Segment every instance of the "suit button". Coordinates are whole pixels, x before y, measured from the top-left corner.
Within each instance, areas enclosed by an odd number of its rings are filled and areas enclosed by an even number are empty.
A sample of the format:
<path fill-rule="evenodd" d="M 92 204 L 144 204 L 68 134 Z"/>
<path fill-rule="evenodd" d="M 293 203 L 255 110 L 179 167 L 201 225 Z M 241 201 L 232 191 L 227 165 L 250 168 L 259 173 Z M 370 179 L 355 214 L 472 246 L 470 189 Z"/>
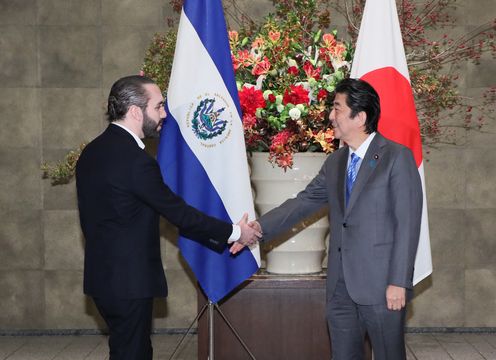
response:
<path fill-rule="evenodd" d="M 338 252 L 341 252 L 341 247 L 338 247 Z"/>
<path fill-rule="evenodd" d="M 347 223 L 346 222 L 342 224 L 344 228 L 347 228 Z"/>

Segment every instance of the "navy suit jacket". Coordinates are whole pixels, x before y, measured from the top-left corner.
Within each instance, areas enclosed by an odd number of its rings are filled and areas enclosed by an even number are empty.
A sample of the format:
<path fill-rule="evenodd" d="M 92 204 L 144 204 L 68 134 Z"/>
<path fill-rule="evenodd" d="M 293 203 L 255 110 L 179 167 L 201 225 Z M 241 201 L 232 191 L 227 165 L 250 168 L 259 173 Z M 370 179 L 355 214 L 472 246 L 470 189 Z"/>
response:
<path fill-rule="evenodd" d="M 111 124 L 103 133 L 86 146 L 79 159 L 76 168 L 76 181 L 81 227 L 85 238 L 84 293 L 94 297 L 134 298 L 161 297 L 167 296 L 167 286 L 161 259 L 159 232 L 159 215 L 163 215 L 167 220 L 179 228 L 181 235 L 199 242 L 218 252 L 223 251 L 232 232 L 232 224 L 208 216 L 188 205 L 164 184 L 157 161 L 139 147 L 133 137 L 126 131 L 118 126 Z"/>

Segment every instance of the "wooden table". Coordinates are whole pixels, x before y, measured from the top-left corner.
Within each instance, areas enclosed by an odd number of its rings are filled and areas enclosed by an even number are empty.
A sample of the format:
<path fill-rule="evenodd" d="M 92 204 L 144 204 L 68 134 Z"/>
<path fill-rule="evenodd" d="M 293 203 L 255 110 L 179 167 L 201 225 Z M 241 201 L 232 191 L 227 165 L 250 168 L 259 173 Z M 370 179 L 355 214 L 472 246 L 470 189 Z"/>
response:
<path fill-rule="evenodd" d="M 237 331 L 257 360 L 272 359 L 299 360 L 330 359 L 331 355 L 327 325 L 325 317 L 325 299 L 326 275 L 322 274 L 300 276 L 290 275 L 255 275 L 246 281 L 227 298 L 218 305 Z M 216 310 L 214 316 L 214 360 L 250 360 L 249 356 Z M 198 360 L 208 360 L 208 324 L 206 311 L 200 319 L 198 326 Z M 198 305 L 200 310 L 207 300 L 202 292 L 198 290 Z"/>

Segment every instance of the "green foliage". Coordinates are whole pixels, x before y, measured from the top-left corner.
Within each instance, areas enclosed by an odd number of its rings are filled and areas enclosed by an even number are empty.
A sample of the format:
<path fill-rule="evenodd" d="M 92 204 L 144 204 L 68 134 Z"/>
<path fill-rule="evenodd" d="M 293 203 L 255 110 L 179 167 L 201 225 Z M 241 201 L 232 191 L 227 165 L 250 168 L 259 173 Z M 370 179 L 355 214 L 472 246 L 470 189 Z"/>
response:
<path fill-rule="evenodd" d="M 69 183 L 75 174 L 75 170 L 77 162 L 82 151 L 86 145 L 86 143 L 82 143 L 79 147 L 75 149 L 70 151 L 66 156 L 64 160 L 59 161 L 55 163 L 44 163 L 41 167 L 43 174 L 43 178 L 51 180 L 52 185 L 56 185 L 65 184 Z"/>
<path fill-rule="evenodd" d="M 172 29 L 164 34 L 155 34 L 155 35 L 145 55 L 142 70 L 144 75 L 154 79 L 160 88 L 165 92 L 168 88 L 173 59 L 175 48 L 177 34 L 176 29 Z"/>

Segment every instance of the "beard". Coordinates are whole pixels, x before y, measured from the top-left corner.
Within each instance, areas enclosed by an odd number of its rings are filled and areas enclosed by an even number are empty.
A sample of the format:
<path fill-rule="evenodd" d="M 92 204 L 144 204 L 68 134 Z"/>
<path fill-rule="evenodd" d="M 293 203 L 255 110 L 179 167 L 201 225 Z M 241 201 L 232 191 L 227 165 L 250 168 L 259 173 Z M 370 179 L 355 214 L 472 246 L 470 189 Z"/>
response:
<path fill-rule="evenodd" d="M 160 135 L 160 131 L 157 130 L 159 126 L 160 126 L 162 122 L 161 120 L 157 123 L 150 118 L 146 113 L 147 112 L 143 112 L 143 116 L 144 115 L 142 128 L 144 136 L 147 138 L 158 138 Z"/>

